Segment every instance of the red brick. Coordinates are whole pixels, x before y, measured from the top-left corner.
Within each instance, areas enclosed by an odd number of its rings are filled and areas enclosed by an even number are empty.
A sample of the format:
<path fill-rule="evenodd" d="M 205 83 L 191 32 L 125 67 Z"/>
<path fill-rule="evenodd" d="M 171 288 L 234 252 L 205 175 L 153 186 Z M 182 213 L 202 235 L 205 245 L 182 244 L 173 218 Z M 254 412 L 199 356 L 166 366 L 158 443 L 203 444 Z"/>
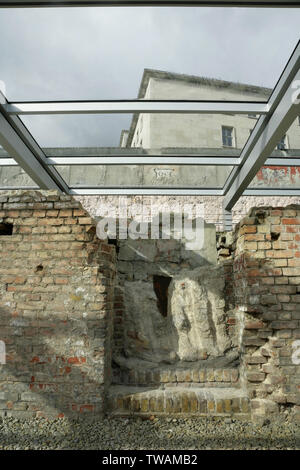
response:
<path fill-rule="evenodd" d="M 282 224 L 285 225 L 300 225 L 300 218 L 282 218 Z"/>
<path fill-rule="evenodd" d="M 265 373 L 261 372 L 249 372 L 248 371 L 247 376 L 248 381 L 253 382 L 261 382 L 265 380 Z"/>
<path fill-rule="evenodd" d="M 28 234 L 32 232 L 32 228 L 27 226 L 19 226 L 18 229 L 18 233 L 21 233 Z"/>
<path fill-rule="evenodd" d="M 58 216 L 58 212 L 60 211 L 53 209 L 51 210 L 47 210 L 46 215 L 48 217 L 56 217 Z"/>
<path fill-rule="evenodd" d="M 53 225 L 55 226 L 62 225 L 64 221 L 64 219 L 60 218 L 49 218 L 51 219 L 45 218 L 43 218 L 38 220 L 38 224 L 39 226 L 48 225 Z"/>
<path fill-rule="evenodd" d="M 290 267 L 292 268 L 282 268 L 283 274 L 285 276 L 300 276 L 300 266 L 299 268 L 293 267 L 294 268 Z"/>
<path fill-rule="evenodd" d="M 72 217 L 72 211 L 71 209 L 67 209 L 65 210 L 61 209 L 59 212 L 59 217 Z"/>
<path fill-rule="evenodd" d="M 258 242 L 258 249 L 261 250 L 270 250 L 272 247 L 271 242 Z"/>
<path fill-rule="evenodd" d="M 251 233 L 247 233 L 246 235 L 245 233 L 244 240 L 247 241 L 264 241 L 265 239 L 265 234 Z"/>
<path fill-rule="evenodd" d="M 55 284 L 64 285 L 68 284 L 68 279 L 64 278 L 55 278 L 54 280 Z"/>
<path fill-rule="evenodd" d="M 82 357 L 70 357 L 67 361 L 68 363 L 73 364 L 79 364 L 84 363 L 86 362 L 86 358 Z"/>
<path fill-rule="evenodd" d="M 18 218 L 20 213 L 19 211 L 7 211 L 6 216 L 12 218 Z"/>
<path fill-rule="evenodd" d="M 297 267 L 299 266 L 300 268 L 300 258 L 295 258 L 297 259 L 289 259 L 288 262 L 288 266 Z"/>
<path fill-rule="evenodd" d="M 265 323 L 261 321 L 246 321 L 245 325 L 245 329 L 258 329 L 263 328 L 265 327 Z"/>
<path fill-rule="evenodd" d="M 255 225 L 247 225 L 243 226 L 240 233 L 243 234 L 252 234 L 257 232 L 257 229 Z"/>
<path fill-rule="evenodd" d="M 266 275 L 260 270 L 258 269 L 250 269 L 252 270 L 248 270 L 246 274 L 247 274 L 248 277 L 258 277 Z"/>
<path fill-rule="evenodd" d="M 76 217 L 80 217 L 84 216 L 83 217 L 88 215 L 86 211 L 81 209 L 74 209 L 73 214 Z"/>
<path fill-rule="evenodd" d="M 64 220 L 64 224 L 69 225 L 76 225 L 78 221 L 78 219 L 76 218 L 65 218 Z"/>
<path fill-rule="evenodd" d="M 45 217 L 46 213 L 46 211 L 44 210 L 37 210 L 33 212 L 33 216 L 36 217 Z"/>
<path fill-rule="evenodd" d="M 80 225 L 92 225 L 93 221 L 92 222 L 92 218 L 88 217 L 81 217 L 77 219 L 79 220 L 78 221 Z"/>
<path fill-rule="evenodd" d="M 293 251 L 289 250 L 269 250 L 271 251 L 266 251 L 266 257 L 271 258 L 292 258 L 294 255 Z"/>

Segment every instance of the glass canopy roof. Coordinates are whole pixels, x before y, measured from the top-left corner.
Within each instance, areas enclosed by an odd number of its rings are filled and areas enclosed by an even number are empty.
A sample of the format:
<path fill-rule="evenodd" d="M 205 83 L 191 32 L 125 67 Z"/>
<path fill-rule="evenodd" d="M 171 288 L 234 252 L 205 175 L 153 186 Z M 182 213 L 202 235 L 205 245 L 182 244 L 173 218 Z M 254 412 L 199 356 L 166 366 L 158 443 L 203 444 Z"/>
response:
<path fill-rule="evenodd" d="M 224 211 L 230 211 L 241 195 L 300 195 L 300 45 L 298 41 L 300 9 L 259 7 L 297 7 L 299 2 L 224 2 L 93 1 L 48 2 L 44 1 L 0 0 L 2 23 L 10 26 L 1 28 L 0 36 L 7 46 L 0 60 L 3 71 L 0 104 L 0 189 L 31 187 L 59 190 L 69 194 L 219 195 L 224 197 Z M 24 9 L 33 6 L 98 6 L 91 9 Z M 150 8 L 96 8 L 104 5 L 124 7 L 144 4 Z M 231 8 L 241 6 L 253 6 L 257 8 Z M 17 31 L 17 39 L 12 37 L 11 31 Z M 180 10 L 174 6 L 191 5 Z"/>
<path fill-rule="evenodd" d="M 0 59 L 1 80 L 6 84 L 6 98 L 11 101 L 21 101 L 133 99 L 137 97 L 145 68 L 174 72 L 188 76 L 218 78 L 227 81 L 244 83 L 273 88 L 298 39 L 299 34 L 300 10 L 291 9 L 227 8 L 171 7 L 99 8 L 2 9 L 0 17 L 0 37 L 2 45 Z M 176 89 L 176 99 L 189 99 L 185 91 Z M 205 99 L 219 99 L 215 89 Z M 163 97 L 174 99 L 172 88 L 168 97 L 163 89 Z M 239 99 L 247 99 L 242 93 Z"/>

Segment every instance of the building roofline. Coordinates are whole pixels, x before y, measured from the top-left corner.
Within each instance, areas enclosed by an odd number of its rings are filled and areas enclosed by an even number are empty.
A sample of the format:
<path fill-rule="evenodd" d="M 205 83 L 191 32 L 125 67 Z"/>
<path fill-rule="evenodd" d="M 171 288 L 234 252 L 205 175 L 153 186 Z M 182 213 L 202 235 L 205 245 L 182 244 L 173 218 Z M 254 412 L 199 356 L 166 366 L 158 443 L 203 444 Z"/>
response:
<path fill-rule="evenodd" d="M 186 154 L 194 156 L 203 156 L 207 157 L 211 156 L 230 157 L 239 157 L 240 153 L 240 149 L 236 148 L 222 148 L 187 147 L 166 147 L 159 149 L 147 149 L 135 147 L 128 148 L 112 147 L 42 147 L 43 151 L 47 157 L 68 157 L 72 158 L 77 157 L 82 157 L 84 166 L 84 157 L 90 157 L 103 156 L 107 157 L 112 156 L 133 156 L 142 154 L 151 156 L 153 155 L 157 156 L 161 155 L 166 156 L 170 155 L 185 156 Z M 285 157 L 300 157 L 300 149 L 290 149 L 282 150 L 274 149 L 274 150 L 269 157 L 277 157 L 281 158 Z M 8 152 L 2 148 L 0 148 L 0 158 L 12 158 Z M 288 158 L 287 160 L 287 167 L 288 165 Z"/>
<path fill-rule="evenodd" d="M 273 89 L 264 87 L 248 84 L 223 80 L 201 76 L 197 76 L 164 71 L 154 69 L 150 69 L 146 68 L 144 70 L 138 94 L 138 99 L 143 99 L 149 82 L 150 78 L 155 78 L 165 80 L 174 80 L 183 81 L 187 83 L 209 86 L 216 86 L 224 88 L 230 88 L 239 91 L 243 92 L 265 94 L 268 98 Z"/>

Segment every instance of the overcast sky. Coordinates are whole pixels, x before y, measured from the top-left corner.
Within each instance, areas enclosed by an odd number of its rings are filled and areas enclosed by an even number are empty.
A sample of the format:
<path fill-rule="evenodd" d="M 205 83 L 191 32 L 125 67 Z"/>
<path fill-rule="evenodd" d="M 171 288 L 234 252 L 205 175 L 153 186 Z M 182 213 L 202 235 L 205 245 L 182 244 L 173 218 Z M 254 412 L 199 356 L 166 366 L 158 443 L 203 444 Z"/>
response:
<path fill-rule="evenodd" d="M 115 8 L 23 9 L 0 10 L 0 79 L 5 83 L 7 98 L 12 101 L 22 100 L 113 99 L 136 98 L 144 67 L 181 73 L 198 75 L 273 87 L 299 39 L 300 9 L 188 8 Z M 56 116 L 46 117 L 36 116 L 24 119 L 33 134 L 42 146 L 117 146 L 121 129 L 129 126 L 130 116 L 125 115 L 87 116 Z"/>

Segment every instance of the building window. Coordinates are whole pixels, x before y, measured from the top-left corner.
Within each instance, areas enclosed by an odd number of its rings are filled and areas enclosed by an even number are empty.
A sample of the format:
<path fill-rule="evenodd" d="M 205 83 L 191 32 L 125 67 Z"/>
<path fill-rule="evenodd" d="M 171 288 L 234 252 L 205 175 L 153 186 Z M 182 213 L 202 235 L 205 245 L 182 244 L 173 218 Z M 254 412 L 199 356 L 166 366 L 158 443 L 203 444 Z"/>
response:
<path fill-rule="evenodd" d="M 234 130 L 232 127 L 228 127 L 222 126 L 222 140 L 223 146 L 230 147 L 234 147 Z"/>
<path fill-rule="evenodd" d="M 284 135 L 277 145 L 277 149 L 280 150 L 286 150 L 288 147 L 287 137 L 288 136 Z"/>

